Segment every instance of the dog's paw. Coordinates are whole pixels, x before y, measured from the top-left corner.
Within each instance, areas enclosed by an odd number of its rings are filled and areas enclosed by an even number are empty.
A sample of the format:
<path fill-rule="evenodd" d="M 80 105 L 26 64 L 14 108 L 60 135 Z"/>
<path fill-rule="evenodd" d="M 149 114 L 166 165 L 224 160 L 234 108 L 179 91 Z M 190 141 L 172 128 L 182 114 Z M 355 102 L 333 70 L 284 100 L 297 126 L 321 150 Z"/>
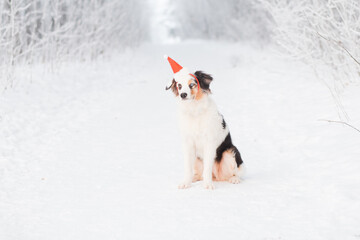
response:
<path fill-rule="evenodd" d="M 204 185 L 205 190 L 206 189 L 210 189 L 211 190 L 215 189 L 215 187 L 212 182 L 205 182 Z"/>
<path fill-rule="evenodd" d="M 228 181 L 233 184 L 237 184 L 240 183 L 240 178 L 236 176 L 232 176 L 234 177 L 231 177 Z"/>
<path fill-rule="evenodd" d="M 190 187 L 191 185 L 191 183 L 183 182 L 178 185 L 178 189 L 185 189 Z"/>

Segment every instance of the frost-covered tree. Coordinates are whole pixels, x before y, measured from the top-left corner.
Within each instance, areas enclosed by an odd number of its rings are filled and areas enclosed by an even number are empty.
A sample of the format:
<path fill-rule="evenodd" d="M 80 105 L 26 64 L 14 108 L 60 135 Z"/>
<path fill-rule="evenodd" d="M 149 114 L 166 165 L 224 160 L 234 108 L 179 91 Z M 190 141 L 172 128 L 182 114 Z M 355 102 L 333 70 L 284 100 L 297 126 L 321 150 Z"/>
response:
<path fill-rule="evenodd" d="M 296 58 L 304 61 L 313 67 L 317 75 L 326 85 L 330 90 L 343 117 L 347 118 L 347 115 L 342 106 L 340 98 L 342 91 L 347 84 L 360 83 L 360 1 L 356 0 L 319 0 L 299 1 L 277 0 L 261 0 L 262 6 L 266 8 L 271 15 L 276 25 L 274 29 L 274 33 L 273 38 L 287 53 Z"/>
<path fill-rule="evenodd" d="M 227 0 L 223 1 L 213 0 L 183 0 L 174 2 L 175 6 L 174 16 L 180 24 L 177 30 L 177 34 L 184 39 L 190 38 L 213 39 L 229 40 L 233 41 L 246 40 L 268 40 L 270 29 L 270 22 L 266 12 L 257 4 L 250 0 Z"/>
<path fill-rule="evenodd" d="M 139 0 L 76 0 L 0 0 L 0 67 L 3 79 L 11 79 L 10 75 L 14 66 L 18 64 L 41 62 L 47 62 L 54 63 L 68 59 L 79 60 L 94 59 L 108 50 L 112 50 L 135 45 L 146 38 L 148 29 L 147 23 L 145 19 L 146 11 L 146 2 Z"/>

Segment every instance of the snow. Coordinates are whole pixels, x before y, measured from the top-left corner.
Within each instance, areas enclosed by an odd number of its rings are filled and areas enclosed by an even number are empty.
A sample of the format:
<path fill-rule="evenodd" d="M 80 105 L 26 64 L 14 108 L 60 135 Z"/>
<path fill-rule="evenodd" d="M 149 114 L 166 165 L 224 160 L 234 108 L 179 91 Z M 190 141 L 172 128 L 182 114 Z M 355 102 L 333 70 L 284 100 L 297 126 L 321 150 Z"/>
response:
<path fill-rule="evenodd" d="M 64 63 L 52 72 L 41 66 L 20 69 L 16 87 L 0 94 L 0 240 L 19 239 L 34 240 L 49 239 L 222 239 L 226 237 L 244 239 L 360 239 L 360 133 L 342 124 L 324 122 L 319 119 L 338 120 L 338 114 L 330 93 L 305 65 L 280 58 L 271 51 L 272 47 L 261 49 L 252 45 L 194 41 L 174 44 L 146 44 L 135 50 L 128 51 L 110 59 L 103 59 L 93 63 Z M 211 87 L 214 99 L 229 125 L 234 143 L 239 148 L 247 168 L 247 174 L 239 185 L 216 181 L 214 191 L 204 190 L 200 181 L 189 189 L 178 191 L 177 186 L 182 179 L 183 165 L 179 134 L 177 130 L 176 101 L 171 91 L 163 90 L 172 75 L 168 64 L 161 56 L 165 52 L 179 63 L 193 70 L 203 70 L 213 75 L 214 79 Z M 360 86 L 350 86 L 344 93 L 343 100 L 353 125 L 360 127 Z"/>

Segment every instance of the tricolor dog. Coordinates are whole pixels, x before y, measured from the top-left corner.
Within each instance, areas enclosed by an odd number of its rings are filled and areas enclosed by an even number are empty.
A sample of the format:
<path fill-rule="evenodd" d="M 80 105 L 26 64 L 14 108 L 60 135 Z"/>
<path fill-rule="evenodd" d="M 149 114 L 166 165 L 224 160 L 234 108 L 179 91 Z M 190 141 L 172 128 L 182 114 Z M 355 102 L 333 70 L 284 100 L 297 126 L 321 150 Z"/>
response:
<path fill-rule="evenodd" d="M 228 127 L 223 117 L 219 112 L 216 105 L 210 95 L 211 92 L 209 86 L 213 78 L 209 75 L 201 71 L 197 71 L 193 74 L 169 57 L 165 56 L 173 70 L 174 74 L 173 81 L 167 85 L 166 90 L 171 89 L 177 98 L 179 103 L 179 120 L 183 149 L 185 168 L 185 174 L 184 179 L 178 187 L 182 189 L 190 187 L 192 182 L 203 180 L 205 189 L 214 189 L 213 181 L 227 181 L 235 184 L 239 183 L 243 168 L 243 161 L 239 152 L 232 142 Z"/>

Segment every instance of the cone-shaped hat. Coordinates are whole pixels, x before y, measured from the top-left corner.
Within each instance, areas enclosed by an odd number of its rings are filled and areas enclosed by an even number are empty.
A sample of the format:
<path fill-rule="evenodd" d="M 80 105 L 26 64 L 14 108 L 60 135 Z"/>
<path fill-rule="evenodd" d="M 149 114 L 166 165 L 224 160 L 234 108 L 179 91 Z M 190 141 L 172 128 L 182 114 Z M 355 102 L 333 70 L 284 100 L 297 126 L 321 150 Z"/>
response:
<path fill-rule="evenodd" d="M 183 67 L 180 65 L 175 61 L 171 58 L 166 55 L 164 55 L 164 58 L 167 59 L 174 73 L 176 73 L 180 71 Z"/>

